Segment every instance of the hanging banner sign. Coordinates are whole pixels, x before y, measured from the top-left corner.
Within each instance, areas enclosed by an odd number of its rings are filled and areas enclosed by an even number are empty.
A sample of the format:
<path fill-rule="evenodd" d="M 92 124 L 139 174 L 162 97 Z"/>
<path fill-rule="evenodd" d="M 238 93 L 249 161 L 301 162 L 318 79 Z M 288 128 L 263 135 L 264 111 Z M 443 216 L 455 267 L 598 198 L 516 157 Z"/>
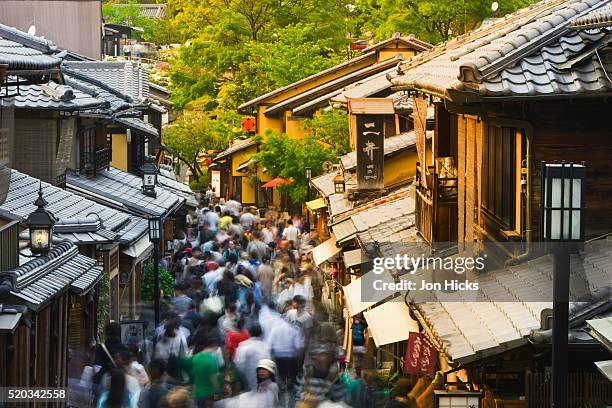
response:
<path fill-rule="evenodd" d="M 410 332 L 405 351 L 403 368 L 404 374 L 421 375 L 425 375 L 429 376 L 434 374 L 438 357 L 438 352 L 426 336 L 422 333 Z"/>
<path fill-rule="evenodd" d="M 357 131 L 357 188 L 360 190 L 376 190 L 384 188 L 384 116 L 380 115 L 356 115 Z"/>

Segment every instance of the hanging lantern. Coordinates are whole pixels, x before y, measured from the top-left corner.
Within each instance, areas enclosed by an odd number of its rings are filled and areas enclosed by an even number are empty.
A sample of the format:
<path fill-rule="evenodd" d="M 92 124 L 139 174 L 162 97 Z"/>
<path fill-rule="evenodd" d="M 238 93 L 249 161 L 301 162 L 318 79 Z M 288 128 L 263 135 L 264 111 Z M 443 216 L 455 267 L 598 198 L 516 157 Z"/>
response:
<path fill-rule="evenodd" d="M 38 197 L 34 203 L 37 207 L 37 209 L 29 215 L 26 221 L 29 229 L 30 237 L 30 249 L 33 254 L 44 254 L 48 253 L 52 245 L 52 240 L 53 226 L 57 220 L 52 213 L 44 208 L 48 204 L 43 197 L 42 182 L 39 188 Z"/>

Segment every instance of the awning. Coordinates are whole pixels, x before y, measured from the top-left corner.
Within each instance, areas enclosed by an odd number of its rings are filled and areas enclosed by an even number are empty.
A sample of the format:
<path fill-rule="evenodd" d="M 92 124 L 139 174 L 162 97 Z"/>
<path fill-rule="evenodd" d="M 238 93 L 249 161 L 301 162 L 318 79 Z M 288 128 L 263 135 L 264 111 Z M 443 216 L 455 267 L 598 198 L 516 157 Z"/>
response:
<path fill-rule="evenodd" d="M 326 208 L 326 203 L 324 198 L 319 198 L 314 200 L 306 202 L 306 203 L 307 208 L 312 212 L 316 212 L 314 211 L 324 208 Z"/>
<path fill-rule="evenodd" d="M 339 252 L 340 252 L 340 248 L 336 247 L 336 238 L 332 233 L 331 238 L 314 248 L 312 252 L 313 259 L 316 266 L 320 266 L 321 264 L 329 259 Z"/>
<path fill-rule="evenodd" d="M 345 267 L 349 268 L 349 267 L 361 265 L 365 263 L 370 262 L 370 260 L 363 249 L 357 249 L 355 250 L 346 251 L 343 253 L 344 259 L 344 263 Z"/>
<path fill-rule="evenodd" d="M 13 333 L 17 327 L 22 317 L 22 313 L 0 313 L 0 333 Z"/>
<path fill-rule="evenodd" d="M 236 168 L 236 171 L 241 172 L 245 172 L 249 166 L 255 163 L 256 161 L 252 159 L 250 159 L 241 164 Z"/>
<path fill-rule="evenodd" d="M 140 260 L 145 258 L 152 252 L 153 248 L 153 244 L 149 240 L 148 234 L 145 234 L 139 239 L 134 243 L 121 252 L 126 255 L 135 259 L 136 260 Z"/>
<path fill-rule="evenodd" d="M 594 363 L 598 369 L 608 380 L 612 381 L 612 360 L 607 360 L 605 361 L 599 361 Z"/>
<path fill-rule="evenodd" d="M 390 295 L 389 291 L 375 289 L 374 282 L 379 280 L 383 283 L 389 284 L 394 282 L 393 278 L 389 272 L 386 271 L 381 274 L 376 274 L 373 272 L 369 272 L 347 285 L 343 287 L 343 290 L 346 301 L 347 307 L 351 316 L 353 316 L 363 311 L 381 301 Z M 369 300 L 367 301 L 362 301 L 362 298 Z"/>
<path fill-rule="evenodd" d="M 331 228 L 333 232 L 337 238 L 338 242 L 345 242 L 354 238 L 358 231 L 353 220 L 349 217 L 333 225 Z"/>
<path fill-rule="evenodd" d="M 401 298 L 383 304 L 363 313 L 371 332 L 376 346 L 381 347 L 382 345 L 394 343 L 407 340 L 410 332 L 419 332 L 419 327 L 417 322 L 410 317 L 408 307 Z"/>
<path fill-rule="evenodd" d="M 589 334 L 594 338 L 601 343 L 612 353 L 612 316 L 607 318 L 595 319 L 586 321 L 589 328 Z"/>

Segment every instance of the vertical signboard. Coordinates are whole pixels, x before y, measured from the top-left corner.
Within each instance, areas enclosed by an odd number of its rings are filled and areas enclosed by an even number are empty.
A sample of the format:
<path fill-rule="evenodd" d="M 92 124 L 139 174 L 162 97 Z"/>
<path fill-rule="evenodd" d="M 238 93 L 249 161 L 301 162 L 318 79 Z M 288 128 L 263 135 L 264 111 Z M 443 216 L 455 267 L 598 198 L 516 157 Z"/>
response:
<path fill-rule="evenodd" d="M 435 348 L 423 333 L 410 332 L 408 342 L 407 340 L 403 368 L 404 374 L 421 375 L 432 375 L 435 371 L 438 355 L 437 351 Z"/>
<path fill-rule="evenodd" d="M 214 194 L 216 197 L 220 197 L 221 189 L 221 172 L 217 170 L 213 170 L 211 173 L 211 184 L 214 190 Z"/>
<path fill-rule="evenodd" d="M 357 143 L 357 186 L 359 190 L 375 190 L 384 188 L 384 115 L 377 115 L 361 114 L 356 117 Z"/>

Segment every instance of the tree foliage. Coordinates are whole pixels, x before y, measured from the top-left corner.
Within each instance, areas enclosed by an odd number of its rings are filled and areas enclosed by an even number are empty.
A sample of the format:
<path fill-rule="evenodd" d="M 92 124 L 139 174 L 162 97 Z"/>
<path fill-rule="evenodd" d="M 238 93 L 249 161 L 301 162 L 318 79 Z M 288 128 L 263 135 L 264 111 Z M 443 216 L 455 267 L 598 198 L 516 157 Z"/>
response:
<path fill-rule="evenodd" d="M 306 167 L 312 167 L 312 178 L 322 174 L 322 166 L 325 161 L 333 161 L 337 159 L 333 151 L 314 139 L 309 138 L 301 139 L 293 139 L 284 134 L 280 134 L 268 131 L 265 137 L 265 143 L 261 144 L 260 150 L 254 157 L 258 164 L 265 168 L 272 177 L 281 177 L 292 180 L 292 184 L 278 187 L 281 192 L 287 192 L 294 202 L 303 202 L 307 199 L 308 183 L 305 173 Z"/>
<path fill-rule="evenodd" d="M 202 167 L 202 158 L 210 151 L 222 150 L 228 146 L 230 140 L 244 137 L 240 125 L 241 116 L 236 113 L 229 111 L 221 111 L 214 115 L 197 112 L 191 112 L 180 116 L 178 120 L 164 131 L 164 143 L 171 152 L 173 156 L 185 164 L 191 171 L 195 181 L 199 181 L 201 177 L 205 177 L 206 173 Z"/>
<path fill-rule="evenodd" d="M 313 116 L 313 118 L 304 120 L 302 125 L 306 138 L 316 140 L 332 150 L 335 156 L 340 156 L 350 152 L 348 116 L 345 110 L 334 109 L 329 111 L 323 111 Z"/>

